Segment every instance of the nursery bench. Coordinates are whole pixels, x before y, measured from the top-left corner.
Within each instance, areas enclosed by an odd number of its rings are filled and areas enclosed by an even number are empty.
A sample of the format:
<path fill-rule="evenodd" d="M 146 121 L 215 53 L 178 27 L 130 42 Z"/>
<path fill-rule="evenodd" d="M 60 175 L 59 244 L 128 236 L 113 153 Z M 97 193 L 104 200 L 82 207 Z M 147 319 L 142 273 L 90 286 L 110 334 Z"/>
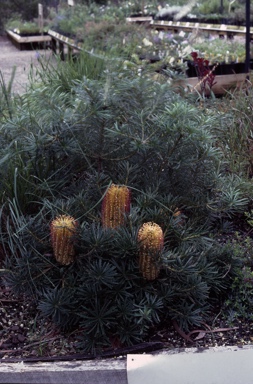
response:
<path fill-rule="evenodd" d="M 6 31 L 8 37 L 16 47 L 20 50 L 32 49 L 39 48 L 44 48 L 45 45 L 50 45 L 51 43 L 51 37 L 48 35 L 23 36 L 18 34 L 17 34 L 10 30 Z"/>

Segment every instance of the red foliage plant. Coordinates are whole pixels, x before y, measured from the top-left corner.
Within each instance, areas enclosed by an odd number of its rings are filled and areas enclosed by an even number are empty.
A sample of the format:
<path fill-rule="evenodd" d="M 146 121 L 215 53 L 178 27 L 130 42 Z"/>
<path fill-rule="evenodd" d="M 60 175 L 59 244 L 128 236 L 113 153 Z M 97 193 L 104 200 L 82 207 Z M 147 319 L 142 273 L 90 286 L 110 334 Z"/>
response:
<path fill-rule="evenodd" d="M 213 73 L 217 65 L 211 70 L 209 66 L 209 61 L 206 59 L 199 57 L 197 52 L 191 52 L 191 55 L 193 59 L 194 66 L 196 70 L 197 75 L 200 81 L 201 92 L 205 92 L 208 88 L 210 91 L 212 87 L 216 84 L 215 79 L 215 74 Z"/>

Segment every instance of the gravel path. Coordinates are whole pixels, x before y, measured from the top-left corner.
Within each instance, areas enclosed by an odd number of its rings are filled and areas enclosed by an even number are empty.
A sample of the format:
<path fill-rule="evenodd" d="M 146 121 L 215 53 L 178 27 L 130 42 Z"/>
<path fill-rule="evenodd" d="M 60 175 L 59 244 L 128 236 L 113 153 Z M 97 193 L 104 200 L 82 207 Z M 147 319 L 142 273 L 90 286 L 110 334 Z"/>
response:
<path fill-rule="evenodd" d="M 32 67 L 35 68 L 39 65 L 38 58 L 38 54 L 43 56 L 50 57 L 52 51 L 38 50 L 39 51 L 26 50 L 22 51 L 15 47 L 8 38 L 4 36 L 0 36 L 0 70 L 3 76 L 6 85 L 8 85 L 12 75 L 13 68 L 17 68 L 16 69 L 14 80 L 12 88 L 12 92 L 21 94 L 25 92 L 27 85 L 29 81 L 29 74 Z"/>

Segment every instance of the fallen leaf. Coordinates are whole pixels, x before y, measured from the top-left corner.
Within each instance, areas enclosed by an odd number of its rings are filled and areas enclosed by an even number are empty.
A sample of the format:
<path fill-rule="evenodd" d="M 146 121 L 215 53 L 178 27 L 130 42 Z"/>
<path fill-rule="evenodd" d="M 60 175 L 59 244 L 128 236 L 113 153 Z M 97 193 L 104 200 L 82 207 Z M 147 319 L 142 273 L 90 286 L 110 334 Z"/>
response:
<path fill-rule="evenodd" d="M 194 340 L 199 340 L 204 338 L 206 334 L 206 332 L 202 331 L 204 332 L 199 332 L 199 333 Z"/>

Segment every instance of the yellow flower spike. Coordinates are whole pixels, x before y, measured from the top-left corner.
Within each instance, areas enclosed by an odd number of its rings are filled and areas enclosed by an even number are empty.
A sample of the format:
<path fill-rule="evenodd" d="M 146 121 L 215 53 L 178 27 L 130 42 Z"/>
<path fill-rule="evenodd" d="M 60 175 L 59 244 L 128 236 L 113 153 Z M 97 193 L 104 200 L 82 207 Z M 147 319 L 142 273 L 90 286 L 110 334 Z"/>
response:
<path fill-rule="evenodd" d="M 74 261 L 75 253 L 73 243 L 73 237 L 76 233 L 77 223 L 73 217 L 66 215 L 61 215 L 55 218 L 51 223 L 51 239 L 55 258 L 60 264 L 64 265 L 68 265 Z"/>
<path fill-rule="evenodd" d="M 148 222 L 143 224 L 139 230 L 137 239 L 139 244 L 139 265 L 140 271 L 145 279 L 150 280 L 154 280 L 159 276 L 160 268 L 157 264 L 160 254 L 164 244 L 164 237 L 163 232 L 161 228 L 158 224 L 152 222 Z"/>
<path fill-rule="evenodd" d="M 125 186 L 119 186 L 112 184 L 109 188 L 103 200 L 102 207 L 102 223 L 103 227 L 108 228 L 116 228 L 124 224 L 124 214 L 130 210 L 130 193 L 129 189 Z"/>

